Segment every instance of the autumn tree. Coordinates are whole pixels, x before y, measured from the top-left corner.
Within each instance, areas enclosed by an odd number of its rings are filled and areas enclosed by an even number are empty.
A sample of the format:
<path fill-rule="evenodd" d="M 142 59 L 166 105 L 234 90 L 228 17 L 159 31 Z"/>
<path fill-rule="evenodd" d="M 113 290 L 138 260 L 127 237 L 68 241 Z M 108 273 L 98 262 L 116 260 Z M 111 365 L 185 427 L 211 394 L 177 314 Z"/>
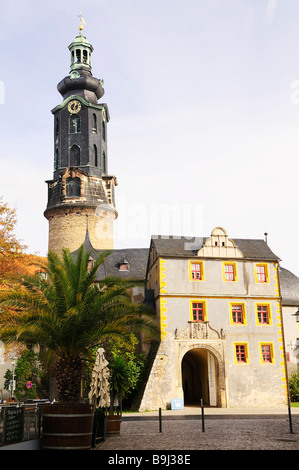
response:
<path fill-rule="evenodd" d="M 7 285 L 11 285 L 14 281 L 22 272 L 26 271 L 26 267 L 30 261 L 28 257 L 24 253 L 26 246 L 22 244 L 16 237 L 14 232 L 17 220 L 16 214 L 16 210 L 9 207 L 7 203 L 3 202 L 3 198 L 0 196 L 0 289 Z"/>

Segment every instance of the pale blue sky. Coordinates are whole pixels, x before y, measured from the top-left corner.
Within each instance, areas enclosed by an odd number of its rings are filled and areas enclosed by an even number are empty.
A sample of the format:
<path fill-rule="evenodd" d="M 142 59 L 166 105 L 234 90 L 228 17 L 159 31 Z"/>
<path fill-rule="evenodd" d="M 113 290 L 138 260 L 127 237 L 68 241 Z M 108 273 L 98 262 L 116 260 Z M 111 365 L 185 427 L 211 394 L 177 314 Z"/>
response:
<path fill-rule="evenodd" d="M 215 226 L 223 226 L 232 238 L 263 238 L 267 229 L 270 248 L 282 259 L 282 265 L 299 276 L 298 217 L 299 200 L 298 181 L 299 127 L 299 0 L 83 0 L 46 1 L 30 0 L 1 0 L 0 135 L 0 195 L 18 211 L 17 235 L 29 246 L 29 251 L 47 255 L 48 223 L 43 215 L 47 200 L 47 187 L 45 181 L 53 177 L 53 118 L 51 111 L 62 99 L 56 88 L 58 82 L 69 73 L 70 60 L 68 47 L 78 32 L 80 9 L 86 22 L 84 33 L 93 46 L 92 70 L 95 77 L 104 79 L 105 93 L 103 100 L 109 107 L 111 118 L 108 131 L 109 172 L 117 176 L 116 198 L 119 215 L 115 230 L 116 247 L 148 247 L 151 234 L 164 234 L 209 236 Z"/>

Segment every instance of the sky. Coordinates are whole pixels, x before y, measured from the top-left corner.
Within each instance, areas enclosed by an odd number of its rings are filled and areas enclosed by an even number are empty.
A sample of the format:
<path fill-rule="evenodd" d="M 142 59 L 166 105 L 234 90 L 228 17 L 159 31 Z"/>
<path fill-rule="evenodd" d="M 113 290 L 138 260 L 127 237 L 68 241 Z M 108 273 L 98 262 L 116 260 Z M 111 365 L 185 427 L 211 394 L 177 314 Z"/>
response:
<path fill-rule="evenodd" d="M 70 58 L 68 47 L 78 33 L 80 11 L 86 23 L 83 32 L 94 48 L 92 56 L 92 74 L 104 80 L 105 96 L 99 101 L 107 103 L 110 114 L 108 129 L 108 157 L 109 173 L 117 176 L 116 204 L 119 215 L 115 225 L 115 248 L 149 247 L 151 235 L 209 236 L 214 227 L 222 226 L 231 238 L 263 239 L 266 231 L 269 246 L 281 260 L 281 265 L 299 276 L 299 201 L 298 178 L 299 132 L 299 0 L 80 0 L 45 0 L 1 0 L 0 58 L 0 194 L 10 206 L 16 208 L 18 220 L 15 233 L 28 247 L 27 251 L 46 256 L 48 247 L 48 223 L 43 215 L 47 202 L 47 181 L 53 177 L 53 117 L 51 110 L 63 101 L 56 88 L 59 81 L 69 74 Z"/>

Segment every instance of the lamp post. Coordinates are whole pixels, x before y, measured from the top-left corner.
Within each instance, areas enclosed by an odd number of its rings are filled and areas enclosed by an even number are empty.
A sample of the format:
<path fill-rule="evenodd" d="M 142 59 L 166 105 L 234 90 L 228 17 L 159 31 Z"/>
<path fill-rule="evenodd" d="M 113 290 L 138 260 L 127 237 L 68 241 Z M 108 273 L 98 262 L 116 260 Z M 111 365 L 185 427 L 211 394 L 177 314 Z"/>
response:
<path fill-rule="evenodd" d="M 12 377 L 10 389 L 10 394 L 11 398 L 13 397 L 13 393 L 15 389 L 15 373 L 14 375 L 15 366 L 17 358 L 18 357 L 12 357 L 11 360 L 12 360 L 11 365 L 12 363 Z"/>
<path fill-rule="evenodd" d="M 299 323 L 299 309 L 293 314 L 291 315 L 294 316 L 296 317 L 296 322 Z"/>

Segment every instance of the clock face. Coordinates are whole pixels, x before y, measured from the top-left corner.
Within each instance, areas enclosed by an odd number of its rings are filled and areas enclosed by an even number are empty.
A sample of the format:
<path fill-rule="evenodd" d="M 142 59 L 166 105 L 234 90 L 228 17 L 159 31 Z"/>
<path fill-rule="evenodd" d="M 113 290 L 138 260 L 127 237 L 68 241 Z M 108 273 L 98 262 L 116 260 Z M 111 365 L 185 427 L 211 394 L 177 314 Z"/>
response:
<path fill-rule="evenodd" d="M 68 111 L 73 114 L 74 113 L 78 113 L 80 111 L 81 107 L 81 103 L 77 100 L 73 100 L 69 102 L 68 107 Z"/>

